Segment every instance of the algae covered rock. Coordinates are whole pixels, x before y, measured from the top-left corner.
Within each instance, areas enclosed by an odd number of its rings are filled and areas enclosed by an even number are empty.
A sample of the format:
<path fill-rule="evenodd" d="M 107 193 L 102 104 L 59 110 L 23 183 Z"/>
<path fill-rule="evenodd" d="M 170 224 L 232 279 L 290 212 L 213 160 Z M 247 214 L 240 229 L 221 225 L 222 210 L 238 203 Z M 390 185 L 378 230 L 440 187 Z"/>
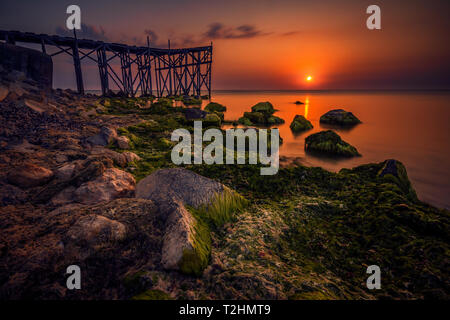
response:
<path fill-rule="evenodd" d="M 267 126 L 284 123 L 284 120 L 272 114 L 276 111 L 270 102 L 260 102 L 252 107 L 250 112 L 244 112 L 243 117 L 239 118 L 238 123 L 248 126 L 253 125 L 258 125 Z"/>
<path fill-rule="evenodd" d="M 188 105 L 201 105 L 202 103 L 202 99 L 194 97 L 188 96 L 184 96 L 182 100 L 183 104 L 187 106 Z"/>
<path fill-rule="evenodd" d="M 203 121 L 204 125 L 209 126 L 220 126 L 221 124 L 221 118 L 215 113 L 210 113 L 206 115 Z"/>
<path fill-rule="evenodd" d="M 413 201 L 417 201 L 417 195 L 410 182 L 407 173 L 406 169 L 402 163 L 398 161 L 393 159 L 389 159 L 384 162 L 383 168 L 382 168 L 377 176 L 383 179 L 394 183 L 407 195 L 409 199 Z"/>
<path fill-rule="evenodd" d="M 251 107 L 252 112 L 260 112 L 265 114 L 266 115 L 271 115 L 276 111 L 273 106 L 270 102 L 260 102 Z"/>
<path fill-rule="evenodd" d="M 359 156 L 357 149 L 341 139 L 340 136 L 333 131 L 329 130 L 316 133 L 309 136 L 305 139 L 305 150 L 315 152 L 322 154 L 348 157 Z"/>
<path fill-rule="evenodd" d="M 342 109 L 337 109 L 329 111 L 320 117 L 320 122 L 326 124 L 339 125 L 346 126 L 351 125 L 355 125 L 361 123 L 361 121 L 355 116 L 350 112 L 348 112 Z"/>
<path fill-rule="evenodd" d="M 285 122 L 282 118 L 272 115 L 271 116 L 267 118 L 267 123 L 268 125 L 283 124 Z"/>
<path fill-rule="evenodd" d="M 240 117 L 237 122 L 239 123 L 237 124 L 241 124 L 245 126 L 252 126 L 253 124 L 250 119 L 249 119 L 245 117 Z"/>
<path fill-rule="evenodd" d="M 204 109 L 205 111 L 212 112 L 222 112 L 226 111 L 226 107 L 221 104 L 214 102 L 210 102 Z"/>
<path fill-rule="evenodd" d="M 166 227 L 163 239 L 162 255 L 161 262 L 164 268 L 179 270 L 188 274 L 200 275 L 209 262 L 211 249 L 210 227 L 211 223 L 218 226 L 232 218 L 233 211 L 242 207 L 245 201 L 240 195 L 218 182 L 182 168 L 173 168 L 171 169 L 160 169 L 140 181 L 137 186 L 135 197 L 152 200 L 158 204 L 159 208 L 167 214 Z"/>
<path fill-rule="evenodd" d="M 313 128 L 313 126 L 310 121 L 306 119 L 303 115 L 296 115 L 290 125 L 290 127 L 293 132 L 299 132 L 311 129 Z"/>

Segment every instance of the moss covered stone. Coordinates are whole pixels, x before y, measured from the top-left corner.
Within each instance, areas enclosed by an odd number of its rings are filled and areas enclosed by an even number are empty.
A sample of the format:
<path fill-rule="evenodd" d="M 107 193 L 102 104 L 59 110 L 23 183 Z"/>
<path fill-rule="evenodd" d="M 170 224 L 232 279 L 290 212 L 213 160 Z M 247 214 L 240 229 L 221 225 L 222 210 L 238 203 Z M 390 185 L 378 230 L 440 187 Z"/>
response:
<path fill-rule="evenodd" d="M 188 106 L 189 105 L 201 105 L 202 103 L 202 99 L 189 96 L 185 96 L 182 101 L 184 105 Z"/>
<path fill-rule="evenodd" d="M 219 127 L 221 124 L 221 120 L 220 116 L 215 113 L 208 113 L 205 117 L 203 121 L 203 124 L 207 126 L 215 126 Z"/>
<path fill-rule="evenodd" d="M 244 115 L 237 121 L 241 124 L 248 126 L 253 125 L 268 126 L 285 123 L 283 119 L 273 115 L 276 110 L 275 110 L 270 102 L 260 102 L 251 108 L 252 112 L 244 112 Z"/>
<path fill-rule="evenodd" d="M 270 102 L 260 102 L 251 107 L 252 112 L 259 112 L 263 113 L 268 116 L 273 114 L 276 111 L 273 106 Z"/>
<path fill-rule="evenodd" d="M 359 119 L 350 112 L 348 112 L 342 109 L 337 109 L 329 111 L 320 117 L 320 122 L 325 124 L 338 125 L 347 126 L 351 125 L 355 125 L 362 122 Z"/>
<path fill-rule="evenodd" d="M 290 127 L 293 132 L 299 132 L 311 129 L 313 128 L 313 126 L 310 121 L 306 119 L 303 115 L 296 115 L 290 125 Z"/>
<path fill-rule="evenodd" d="M 209 104 L 205 106 L 204 110 L 210 112 L 224 112 L 226 111 L 226 107 L 221 104 L 214 102 L 210 102 Z"/>
<path fill-rule="evenodd" d="M 315 152 L 326 155 L 331 155 L 348 157 L 359 156 L 357 149 L 341 139 L 340 136 L 333 131 L 329 130 L 316 133 L 309 136 L 305 139 L 305 150 Z"/>
<path fill-rule="evenodd" d="M 237 122 L 242 125 L 247 126 L 252 126 L 253 124 L 250 119 L 249 119 L 245 117 L 240 117 Z"/>
<path fill-rule="evenodd" d="M 267 118 L 267 123 L 268 125 L 283 124 L 285 122 L 282 118 L 272 115 L 271 116 Z"/>

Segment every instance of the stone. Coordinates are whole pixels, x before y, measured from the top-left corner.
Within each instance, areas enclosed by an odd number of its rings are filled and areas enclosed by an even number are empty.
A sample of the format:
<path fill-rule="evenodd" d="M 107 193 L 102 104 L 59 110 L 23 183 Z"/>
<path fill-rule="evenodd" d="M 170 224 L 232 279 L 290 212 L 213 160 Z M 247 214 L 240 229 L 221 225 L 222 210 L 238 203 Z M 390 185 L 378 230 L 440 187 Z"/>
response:
<path fill-rule="evenodd" d="M 205 106 L 204 110 L 210 112 L 225 112 L 227 108 L 221 104 L 214 102 L 210 102 L 209 104 Z"/>
<path fill-rule="evenodd" d="M 1 84 L 0 85 L 0 102 L 4 100 L 7 96 L 9 93 L 9 89 L 5 86 Z"/>
<path fill-rule="evenodd" d="M 305 150 L 315 152 L 321 154 L 347 157 L 360 156 L 356 148 L 341 139 L 340 136 L 333 131 L 329 130 L 312 134 L 305 139 Z"/>
<path fill-rule="evenodd" d="M 205 111 L 198 108 L 185 108 L 184 107 L 183 112 L 187 120 L 202 119 L 209 113 Z"/>
<path fill-rule="evenodd" d="M 19 167 L 13 169 L 9 172 L 7 177 L 9 182 L 12 184 L 22 188 L 27 188 L 39 186 L 45 184 L 51 180 L 54 175 L 52 171 L 46 168 L 33 164 L 26 164 Z"/>
<path fill-rule="evenodd" d="M 132 152 L 126 151 L 121 154 L 126 157 L 125 158 L 128 165 L 129 164 L 136 161 L 140 161 L 142 159 L 138 155 Z"/>
<path fill-rule="evenodd" d="M 348 126 L 355 125 L 361 123 L 361 121 L 355 116 L 350 112 L 348 112 L 342 109 L 334 109 L 336 110 L 331 110 L 326 113 L 320 117 L 320 122 L 326 124 L 337 125 Z"/>
<path fill-rule="evenodd" d="M 300 105 L 305 104 L 302 102 L 297 100 L 295 103 L 295 104 Z"/>
<path fill-rule="evenodd" d="M 62 165 L 64 166 L 58 168 L 55 173 L 55 177 L 62 180 L 66 180 L 71 179 L 75 170 L 76 164 L 74 163 L 69 163 L 65 165 Z"/>
<path fill-rule="evenodd" d="M 70 241 L 77 243 L 86 243 L 90 246 L 95 246 L 101 243 L 117 241 L 123 240 L 126 235 L 126 227 L 121 223 L 117 221 L 109 219 L 101 215 L 91 214 L 81 218 L 68 230 L 67 235 L 66 242 Z"/>
<path fill-rule="evenodd" d="M 303 115 L 296 115 L 290 125 L 290 129 L 294 132 L 299 132 L 311 129 L 313 128 L 313 126 L 310 121 L 306 119 Z"/>
<path fill-rule="evenodd" d="M 74 191 L 74 201 L 85 204 L 92 204 L 105 201 L 109 201 L 118 198 L 129 197 L 133 196 L 135 188 L 135 180 L 131 174 L 116 168 L 109 168 L 104 171 L 104 173 L 93 180 L 84 183 Z"/>
<path fill-rule="evenodd" d="M 113 142 L 117 137 L 117 133 L 115 129 L 114 128 L 106 127 L 102 127 L 100 133 L 95 135 L 88 138 L 87 137 L 87 142 L 95 146 L 96 145 L 101 146 L 105 146 Z"/>
<path fill-rule="evenodd" d="M 221 121 L 220 117 L 216 114 L 215 113 L 211 113 L 206 115 L 203 121 L 203 124 L 206 126 L 219 126 L 221 125 Z"/>
<path fill-rule="evenodd" d="M 179 263 L 183 256 L 184 251 L 188 250 L 192 251 L 194 247 L 193 240 L 194 242 L 193 226 L 195 225 L 195 221 L 191 214 L 188 212 L 182 204 L 176 203 L 170 207 L 170 213 L 166 222 L 165 230 L 163 238 L 163 243 L 161 253 L 161 262 L 164 268 L 169 269 L 179 269 Z"/>
<path fill-rule="evenodd" d="M 127 161 L 125 155 L 121 153 L 115 151 L 101 146 L 94 146 L 90 153 L 92 158 L 93 157 L 105 157 L 110 159 L 117 165 L 121 167 L 125 167 L 127 163 Z"/>
<path fill-rule="evenodd" d="M 116 139 L 117 146 L 121 149 L 129 149 L 130 147 L 129 142 L 130 144 L 130 141 L 128 137 L 124 136 L 118 136 Z"/>
<path fill-rule="evenodd" d="M 182 204 L 197 207 L 209 204 L 217 193 L 222 193 L 225 189 L 224 185 L 211 179 L 204 177 L 184 168 L 172 168 L 168 169 L 159 169 L 140 181 L 136 186 L 136 198 L 139 198 L 152 200 L 156 203 L 171 200 L 181 201 Z"/>
<path fill-rule="evenodd" d="M 270 102 L 260 102 L 251 107 L 252 112 L 260 112 L 265 114 L 266 115 L 271 115 L 276 111 L 273 106 Z"/>

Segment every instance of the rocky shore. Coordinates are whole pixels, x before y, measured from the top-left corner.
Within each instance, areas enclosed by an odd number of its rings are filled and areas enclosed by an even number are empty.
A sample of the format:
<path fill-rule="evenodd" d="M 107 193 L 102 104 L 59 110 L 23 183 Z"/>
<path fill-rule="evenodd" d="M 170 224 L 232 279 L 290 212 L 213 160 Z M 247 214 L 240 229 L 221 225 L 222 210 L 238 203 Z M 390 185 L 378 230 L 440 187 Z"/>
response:
<path fill-rule="evenodd" d="M 193 120 L 204 119 L 207 126 L 220 128 L 225 106 L 211 104 L 206 111 L 186 106 L 174 107 L 171 99 L 80 96 L 69 90 L 48 90 L 22 73 L 0 68 L 0 299 L 383 299 L 449 299 L 449 212 L 435 208 L 419 201 L 400 161 L 392 160 L 342 170 L 338 173 L 296 165 L 283 168 L 275 176 L 261 176 L 258 165 L 194 165 L 177 167 L 170 160 L 171 147 L 170 134 L 177 127 L 192 130 Z M 255 105 L 241 122 L 267 124 L 280 122 L 269 103 Z M 384 273 L 382 290 L 368 290 L 365 285 L 366 266 L 378 264 Z M 73 264 L 80 266 L 82 273 L 82 290 L 66 289 L 66 267 Z"/>

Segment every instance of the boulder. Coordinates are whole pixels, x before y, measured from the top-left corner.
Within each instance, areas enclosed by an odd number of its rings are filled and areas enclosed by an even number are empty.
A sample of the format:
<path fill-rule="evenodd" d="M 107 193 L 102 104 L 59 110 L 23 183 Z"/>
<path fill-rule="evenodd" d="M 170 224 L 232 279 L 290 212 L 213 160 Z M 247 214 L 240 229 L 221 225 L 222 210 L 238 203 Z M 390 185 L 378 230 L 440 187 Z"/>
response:
<path fill-rule="evenodd" d="M 348 112 L 342 109 L 337 109 L 329 111 L 320 117 L 320 122 L 325 124 L 338 125 L 347 126 L 351 125 L 355 125 L 362 122 L 359 119 L 350 112 Z"/>
<path fill-rule="evenodd" d="M 321 154 L 347 157 L 360 156 L 356 148 L 341 139 L 340 136 L 333 131 L 329 130 L 316 133 L 306 137 L 305 142 L 305 150 L 315 152 Z"/>
<path fill-rule="evenodd" d="M 221 104 L 214 102 L 210 102 L 209 104 L 205 106 L 204 110 L 210 112 L 222 112 L 226 111 L 226 107 Z"/>
<path fill-rule="evenodd" d="M 110 149 L 99 146 L 94 146 L 90 153 L 92 158 L 93 157 L 103 157 L 111 159 L 115 164 L 121 167 L 125 167 L 127 163 L 127 160 L 125 155 L 121 153 L 114 151 Z"/>
<path fill-rule="evenodd" d="M 260 112 L 265 114 L 266 115 L 271 115 L 276 111 L 273 106 L 270 102 L 259 102 L 251 108 L 252 112 Z"/>
<path fill-rule="evenodd" d="M 251 108 L 252 112 L 244 112 L 244 116 L 238 119 L 238 123 L 242 124 L 246 126 L 255 125 L 269 126 L 277 124 L 281 124 L 285 122 L 282 118 L 272 115 L 276 111 L 270 102 L 260 102 Z"/>
<path fill-rule="evenodd" d="M 76 164 L 75 162 L 73 163 L 69 163 L 62 166 L 57 169 L 56 168 L 55 177 L 62 180 L 66 180 L 70 179 L 73 175 L 73 174 L 75 170 Z"/>
<path fill-rule="evenodd" d="M 130 140 L 125 136 L 118 136 L 116 139 L 117 146 L 121 149 L 129 149 L 130 147 L 129 142 L 130 144 Z"/>
<path fill-rule="evenodd" d="M 102 243 L 108 242 L 119 241 L 124 239 L 126 235 L 126 227 L 121 223 L 117 221 L 109 219 L 103 216 L 94 214 L 90 214 L 81 218 L 68 230 L 67 235 L 66 242 L 82 243 L 94 247 Z"/>
<path fill-rule="evenodd" d="M 214 113 L 211 113 L 206 115 L 203 121 L 203 124 L 206 126 L 215 126 L 219 127 L 221 124 L 221 119 L 218 115 Z"/>
<path fill-rule="evenodd" d="M 187 106 L 188 105 L 201 105 L 202 103 L 202 99 L 194 98 L 196 97 L 184 96 L 182 100 L 183 104 Z"/>
<path fill-rule="evenodd" d="M 105 146 L 113 142 L 117 137 L 117 133 L 115 129 L 114 128 L 106 127 L 102 127 L 100 133 L 97 134 L 88 138 L 87 137 L 87 142 L 95 146 L 96 145 L 101 146 Z"/>
<path fill-rule="evenodd" d="M 202 119 L 209 113 L 205 111 L 198 108 L 185 108 L 184 107 L 183 112 L 187 120 Z"/>
<path fill-rule="evenodd" d="M 8 174 L 7 178 L 10 183 L 19 187 L 23 188 L 27 188 L 39 186 L 48 183 L 52 179 L 54 174 L 51 170 L 38 166 L 34 164 L 26 164 L 19 167 L 12 169 Z"/>
<path fill-rule="evenodd" d="M 209 204 L 217 193 L 222 193 L 225 188 L 221 183 L 197 174 L 189 170 L 181 168 L 171 168 L 169 169 L 161 169 L 154 172 L 142 180 L 136 185 L 136 198 L 148 199 L 158 203 L 176 200 L 185 205 L 196 207 Z"/>
<path fill-rule="evenodd" d="M 84 183 L 74 191 L 73 196 L 75 202 L 86 204 L 92 204 L 105 201 L 109 201 L 113 199 L 133 196 L 135 188 L 135 180 L 131 174 L 116 168 L 108 168 L 103 173 L 95 179 Z"/>
<path fill-rule="evenodd" d="M 300 105 L 305 104 L 302 102 L 297 100 L 295 103 L 295 104 Z"/>
<path fill-rule="evenodd" d="M 167 269 L 181 270 L 183 273 L 201 275 L 209 260 L 210 254 L 210 231 L 203 221 L 196 218 L 186 209 L 186 205 L 202 210 L 213 204 L 218 207 L 222 205 L 218 199 L 218 194 L 229 200 L 229 204 L 241 201 L 241 197 L 220 183 L 182 168 L 175 168 L 171 169 L 160 169 L 140 181 L 136 188 L 136 197 L 151 200 L 157 204 L 160 210 L 167 218 L 163 241 L 161 264 Z M 221 209 L 225 214 L 218 220 L 231 215 L 232 206 Z M 207 216 L 209 210 L 202 214 Z M 211 215 L 211 220 L 215 221 Z"/>
<path fill-rule="evenodd" d="M 163 243 L 161 253 L 161 262 L 164 268 L 169 269 L 179 269 L 179 264 L 183 258 L 183 253 L 186 251 L 190 252 L 194 250 L 194 246 L 195 232 L 193 226 L 195 226 L 195 219 L 180 202 L 174 202 L 163 206 L 165 210 L 170 212 L 166 221 L 165 230 L 163 238 Z"/>
<path fill-rule="evenodd" d="M 378 172 L 378 177 L 383 179 L 394 183 L 407 195 L 409 199 L 413 201 L 417 201 L 417 195 L 408 177 L 406 168 L 404 166 L 401 162 L 393 159 L 389 159 L 384 162 L 382 169 Z"/>
<path fill-rule="evenodd" d="M 293 132 L 299 132 L 311 129 L 313 128 L 313 126 L 310 121 L 306 119 L 303 115 L 296 115 L 290 125 L 290 127 Z"/>

